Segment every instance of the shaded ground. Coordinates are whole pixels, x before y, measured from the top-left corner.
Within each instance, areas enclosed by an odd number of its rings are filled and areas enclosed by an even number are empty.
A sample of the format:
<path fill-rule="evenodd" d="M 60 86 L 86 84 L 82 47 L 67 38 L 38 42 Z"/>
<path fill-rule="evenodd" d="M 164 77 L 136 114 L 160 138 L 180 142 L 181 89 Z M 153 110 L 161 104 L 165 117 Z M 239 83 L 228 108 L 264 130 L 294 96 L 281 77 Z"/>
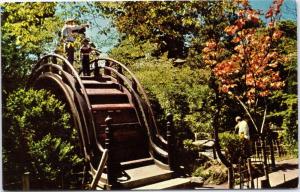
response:
<path fill-rule="evenodd" d="M 277 162 L 276 161 L 276 166 L 269 174 L 271 188 L 294 188 L 298 187 L 299 169 L 298 164 L 299 166 L 299 160 L 297 159 L 288 159 L 290 160 L 285 160 Z M 228 189 L 228 185 L 225 181 L 225 183 L 219 185 L 211 184 L 205 184 L 201 187 L 195 189 Z M 261 180 L 265 179 L 264 175 L 263 177 L 255 178 L 254 183 L 256 188 L 260 189 L 261 187 Z M 235 186 L 235 188 L 239 188 L 239 186 Z"/>

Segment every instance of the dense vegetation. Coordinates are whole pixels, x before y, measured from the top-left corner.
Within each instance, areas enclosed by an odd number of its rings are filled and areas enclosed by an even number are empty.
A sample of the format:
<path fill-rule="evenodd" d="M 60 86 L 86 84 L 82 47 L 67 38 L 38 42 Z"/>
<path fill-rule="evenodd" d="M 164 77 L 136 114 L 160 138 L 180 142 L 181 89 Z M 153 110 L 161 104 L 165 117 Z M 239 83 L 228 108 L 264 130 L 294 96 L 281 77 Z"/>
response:
<path fill-rule="evenodd" d="M 31 186 L 32 189 L 50 189 L 54 186 L 61 188 L 65 188 L 76 187 L 76 181 L 73 174 L 79 171 L 78 166 L 82 165 L 83 160 L 80 156 L 77 131 L 73 129 L 70 120 L 70 116 L 66 111 L 64 105 L 48 92 L 42 90 L 38 91 L 20 89 L 10 94 L 4 106 L 3 127 L 3 163 L 4 189 L 21 189 L 21 178 L 22 174 L 28 171 L 30 172 Z"/>
<path fill-rule="evenodd" d="M 87 7 L 83 4 L 69 4 L 75 7 L 72 15 L 84 22 L 89 21 L 91 16 L 105 18 L 112 22 L 110 27 L 117 30 L 118 44 L 108 53 L 111 57 L 124 63 L 137 75 L 149 96 L 159 124 L 164 125 L 165 115 L 169 112 L 174 113 L 176 136 L 180 150 L 185 150 L 182 143 L 186 139 L 193 139 L 193 133 L 201 133 L 200 138 L 209 139 L 213 137 L 213 131 L 216 127 L 221 131 L 232 131 L 235 124 L 234 117 L 238 115 L 247 116 L 246 107 L 252 115 L 252 127 L 262 127 L 264 117 L 267 125 L 269 122 L 284 130 L 280 136 L 286 147 L 297 153 L 298 120 L 297 107 L 297 74 L 296 25 L 295 21 L 275 21 L 278 17 L 275 6 L 272 13 L 268 11 L 267 20 L 261 20 L 257 12 L 251 11 L 251 6 L 245 1 L 218 1 L 145 2 L 89 2 Z M 31 90 L 16 90 L 24 87 L 33 65 L 43 53 L 54 50 L 59 41 L 58 37 L 65 17 L 56 14 L 59 6 L 63 11 L 64 7 L 57 3 L 6 3 L 1 5 L 2 33 L 1 37 L 2 65 L 3 133 L 3 152 L 4 184 L 18 182 L 22 173 L 28 169 L 34 170 L 41 175 L 40 179 L 50 181 L 59 178 L 64 171 L 58 168 L 63 164 L 62 168 L 71 169 L 70 165 L 80 164 L 80 159 L 74 152 L 74 146 L 64 140 L 65 135 L 71 136 L 73 142 L 75 134 L 69 124 L 69 118 L 61 103 L 45 92 L 35 92 Z M 253 65 L 260 58 L 264 72 L 253 75 L 257 81 L 251 85 L 237 82 L 249 75 L 242 70 Z M 251 48 L 252 60 L 236 60 L 243 51 L 239 45 Z M 58 154 L 65 154 L 66 159 L 56 159 L 50 162 L 49 158 L 54 150 Z M 221 145 L 225 147 L 235 139 L 225 133 Z M 257 54 L 262 49 L 269 53 L 274 52 L 266 61 Z M 18 159 L 20 152 L 25 153 L 26 160 L 32 163 L 26 165 Z M 37 130 L 43 130 L 36 140 L 31 140 L 35 135 Z M 276 78 L 270 81 L 264 78 L 275 73 Z M 240 63 L 242 68 L 232 68 L 231 63 Z M 276 40 L 268 44 L 265 36 L 269 36 Z M 53 119 L 52 123 L 45 122 L 47 115 Z M 65 131 L 63 135 L 56 132 L 58 127 Z M 20 141 L 24 142 L 25 149 L 20 150 Z M 53 135 L 48 134 L 45 130 L 53 130 Z M 36 122 L 36 117 L 44 121 Z M 242 34 L 252 35 L 250 41 L 248 36 Z M 101 35 L 107 34 L 103 29 Z M 95 42 L 96 46 L 102 42 Z M 227 148 L 235 148 L 231 145 Z"/>

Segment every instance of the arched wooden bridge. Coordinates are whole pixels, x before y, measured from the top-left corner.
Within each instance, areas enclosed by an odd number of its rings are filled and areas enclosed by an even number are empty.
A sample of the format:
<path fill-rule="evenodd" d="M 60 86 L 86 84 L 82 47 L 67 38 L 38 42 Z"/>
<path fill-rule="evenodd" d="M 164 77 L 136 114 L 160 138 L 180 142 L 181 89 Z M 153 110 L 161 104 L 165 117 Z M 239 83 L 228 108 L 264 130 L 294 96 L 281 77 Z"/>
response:
<path fill-rule="evenodd" d="M 49 54 L 40 59 L 34 68 L 29 81 L 29 85 L 35 89 L 45 89 L 50 90 L 61 100 L 65 103 L 71 114 L 74 126 L 78 131 L 81 151 L 86 161 L 85 172 L 92 176 L 92 180 L 90 184 L 91 189 L 155 189 L 178 188 L 189 183 L 189 179 L 179 178 L 176 172 L 176 167 L 174 163 L 173 147 L 172 116 L 168 115 L 168 122 L 166 126 L 167 131 L 167 135 L 162 135 L 160 129 L 157 125 L 147 96 L 142 86 L 132 72 L 125 66 L 119 62 L 109 58 L 97 58 L 91 62 L 93 67 L 91 76 L 80 76 L 70 63 L 65 58 L 60 55 L 54 54 Z M 106 64 L 100 66 L 99 63 Z"/>

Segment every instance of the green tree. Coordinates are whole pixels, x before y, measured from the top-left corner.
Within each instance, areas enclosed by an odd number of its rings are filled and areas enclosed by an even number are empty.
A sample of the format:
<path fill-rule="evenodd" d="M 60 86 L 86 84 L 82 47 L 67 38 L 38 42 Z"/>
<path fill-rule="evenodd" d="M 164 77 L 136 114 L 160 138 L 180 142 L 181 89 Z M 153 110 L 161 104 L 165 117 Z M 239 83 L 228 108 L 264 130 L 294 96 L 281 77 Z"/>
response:
<path fill-rule="evenodd" d="M 161 122 L 164 122 L 167 112 L 173 113 L 174 115 L 175 124 L 179 140 L 182 140 L 189 135 L 183 135 L 185 131 L 192 132 L 201 132 L 212 133 L 210 110 L 210 101 L 211 93 L 207 84 L 208 74 L 205 70 L 200 69 L 194 70 L 188 66 L 184 66 L 180 68 L 173 66 L 172 60 L 167 59 L 166 56 L 159 59 L 152 58 L 136 60 L 134 64 L 131 67 L 146 90 L 152 102 L 158 118 Z"/>
<path fill-rule="evenodd" d="M 149 40 L 152 43 L 157 43 L 157 48 L 156 55 L 161 55 L 165 52 L 168 52 L 168 57 L 171 58 L 186 57 L 188 54 L 188 47 L 192 44 L 199 43 L 204 36 L 216 34 L 222 30 L 217 30 L 216 26 L 222 26 L 222 22 L 227 19 L 222 15 L 224 8 L 223 2 L 203 1 L 199 2 L 195 1 L 174 1 L 172 2 L 130 2 L 106 3 L 100 2 L 95 4 L 100 8 L 102 13 L 113 19 L 113 24 L 114 24 L 122 36 L 125 40 L 128 36 L 133 36 L 139 41 Z"/>
<path fill-rule="evenodd" d="M 62 25 L 60 19 L 55 16 L 55 3 L 38 3 L 28 2 L 26 3 L 5 3 L 1 4 L 1 18 L 2 26 L 1 31 L 2 33 L 1 38 L 2 58 L 1 56 L 2 64 L 3 92 L 4 100 L 9 93 L 19 87 L 24 85 L 32 67 L 44 51 L 49 51 L 49 47 L 53 44 L 54 40 L 58 33 L 59 29 Z"/>
<path fill-rule="evenodd" d="M 298 101 L 297 100 L 297 51 L 296 46 L 297 42 L 296 35 L 297 27 L 295 22 L 291 21 L 281 21 L 277 23 L 279 27 L 284 33 L 284 37 L 280 40 L 279 49 L 287 58 L 285 63 L 281 70 L 281 74 L 285 82 L 285 86 L 283 90 L 276 92 L 271 101 L 270 108 L 271 114 L 268 116 L 269 120 L 279 127 L 283 128 L 283 133 L 282 137 L 289 151 L 292 151 L 289 149 L 293 148 L 295 153 L 293 154 L 297 154 L 298 122 L 297 118 L 298 114 L 297 105 Z"/>
<path fill-rule="evenodd" d="M 82 159 L 79 154 L 78 138 L 77 131 L 71 126 L 70 115 L 66 111 L 64 105 L 48 92 L 41 90 L 40 91 L 19 89 L 11 94 L 8 98 L 3 111 L 4 122 L 3 127 L 3 179 L 4 189 L 22 189 L 20 184 L 22 173 L 30 171 L 31 189 L 48 189 L 63 188 L 78 187 L 78 175 L 74 177 L 74 175 L 82 165 Z"/>

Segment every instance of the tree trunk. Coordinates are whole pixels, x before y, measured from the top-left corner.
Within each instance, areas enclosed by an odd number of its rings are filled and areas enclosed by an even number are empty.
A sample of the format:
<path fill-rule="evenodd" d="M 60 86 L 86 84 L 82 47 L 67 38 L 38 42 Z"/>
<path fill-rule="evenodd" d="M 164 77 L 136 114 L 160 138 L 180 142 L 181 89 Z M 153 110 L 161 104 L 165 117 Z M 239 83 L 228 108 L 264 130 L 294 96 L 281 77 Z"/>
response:
<path fill-rule="evenodd" d="M 262 146 L 263 157 L 263 161 L 264 173 L 266 181 L 266 186 L 270 186 L 269 182 L 268 167 L 267 161 L 266 146 L 265 138 L 262 134 L 261 136 Z"/>

